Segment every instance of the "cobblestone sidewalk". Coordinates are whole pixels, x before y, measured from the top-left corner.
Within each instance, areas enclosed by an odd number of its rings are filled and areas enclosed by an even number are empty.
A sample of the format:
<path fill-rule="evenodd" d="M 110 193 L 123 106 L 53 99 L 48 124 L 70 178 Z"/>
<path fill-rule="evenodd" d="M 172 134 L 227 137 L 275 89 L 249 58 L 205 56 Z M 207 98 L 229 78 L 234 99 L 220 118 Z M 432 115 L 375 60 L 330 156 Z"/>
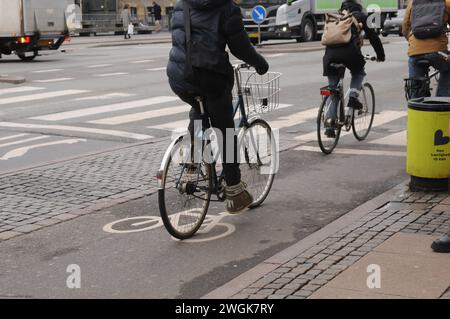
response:
<path fill-rule="evenodd" d="M 374 210 L 370 210 L 359 218 L 354 219 L 351 223 L 342 222 L 334 231 L 318 240 L 312 239 L 310 243 L 305 238 L 305 244 L 299 243 L 273 257 L 227 284 L 208 294 L 203 298 L 276 299 L 308 298 L 371 251 L 397 233 L 415 233 L 439 236 L 445 233 L 450 227 L 450 196 L 446 194 L 412 193 L 403 188 L 395 196 Z M 440 298 L 450 298 L 450 288 Z"/>
<path fill-rule="evenodd" d="M 169 143 L 168 140 L 155 143 L 133 146 L 105 153 L 36 168 L 0 176 L 0 241 L 4 240 L 73 218 L 79 215 L 85 214 L 154 193 L 157 189 L 156 172 L 159 167 L 162 156 Z"/>
<path fill-rule="evenodd" d="M 100 154 L 88 156 L 55 164 L 43 166 L 0 176 L 0 242 L 22 234 L 28 233 L 82 215 L 107 208 L 152 194 L 157 192 L 157 186 L 156 173 L 159 168 L 163 155 L 170 142 L 168 138 L 154 143 L 135 145 Z M 280 138 L 280 151 L 286 150 L 299 144 L 286 138 Z"/>

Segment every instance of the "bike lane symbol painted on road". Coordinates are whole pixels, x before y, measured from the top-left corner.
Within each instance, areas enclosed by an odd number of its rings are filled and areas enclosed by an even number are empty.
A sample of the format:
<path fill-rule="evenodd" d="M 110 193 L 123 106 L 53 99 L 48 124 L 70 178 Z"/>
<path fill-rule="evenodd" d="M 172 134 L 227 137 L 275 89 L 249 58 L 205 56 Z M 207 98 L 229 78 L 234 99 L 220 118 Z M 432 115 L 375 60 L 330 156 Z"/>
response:
<path fill-rule="evenodd" d="M 233 233 L 236 229 L 234 225 L 222 222 L 223 218 L 231 215 L 225 212 L 223 212 L 216 215 L 207 215 L 200 229 L 194 237 L 190 239 L 183 240 L 182 243 L 197 243 L 215 240 L 218 239 L 223 238 Z M 123 234 L 154 230 L 163 226 L 162 219 L 158 216 L 138 216 L 136 217 L 124 218 L 107 224 L 103 227 L 103 231 L 114 234 Z M 183 212 L 174 215 L 172 218 L 176 218 L 183 214 Z M 179 241 L 179 240 L 172 237 L 175 241 Z"/>

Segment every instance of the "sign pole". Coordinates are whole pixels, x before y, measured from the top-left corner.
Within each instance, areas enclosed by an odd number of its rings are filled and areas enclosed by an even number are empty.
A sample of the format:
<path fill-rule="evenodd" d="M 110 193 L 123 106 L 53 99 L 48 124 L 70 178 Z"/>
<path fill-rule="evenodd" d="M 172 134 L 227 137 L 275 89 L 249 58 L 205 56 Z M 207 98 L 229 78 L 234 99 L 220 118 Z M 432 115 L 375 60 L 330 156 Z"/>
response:
<path fill-rule="evenodd" d="M 261 25 L 267 16 L 267 12 L 265 8 L 263 6 L 259 5 L 258 5 L 253 8 L 251 16 L 254 23 L 258 25 L 258 41 L 257 46 L 261 46 Z"/>
<path fill-rule="evenodd" d="M 260 25 L 262 24 L 258 24 L 258 46 L 261 46 L 261 34 Z"/>

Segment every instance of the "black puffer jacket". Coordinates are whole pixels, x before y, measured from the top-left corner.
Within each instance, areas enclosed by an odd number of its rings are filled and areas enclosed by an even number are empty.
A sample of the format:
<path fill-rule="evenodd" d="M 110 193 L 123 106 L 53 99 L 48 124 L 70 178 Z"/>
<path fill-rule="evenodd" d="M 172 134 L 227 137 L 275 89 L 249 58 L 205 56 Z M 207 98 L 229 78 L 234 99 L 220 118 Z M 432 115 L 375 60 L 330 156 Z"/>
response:
<path fill-rule="evenodd" d="M 377 55 L 378 59 L 384 61 L 385 55 L 384 49 L 381 41 L 378 35 L 374 29 L 368 27 L 367 22 L 368 16 L 362 11 L 363 9 L 361 5 L 353 0 L 347 0 L 342 3 L 341 7 L 341 11 L 346 10 L 352 13 L 355 18 L 361 23 L 363 24 L 363 28 L 364 32 L 370 43 L 374 49 Z"/>
<path fill-rule="evenodd" d="M 187 0 L 191 7 L 191 37 L 208 39 L 208 43 L 216 43 L 220 52 L 223 52 L 215 72 L 208 70 L 201 70 L 201 83 L 210 83 L 215 82 L 215 86 L 221 86 L 231 90 L 233 79 L 233 71 L 226 53 L 226 45 L 233 55 L 265 73 L 268 69 L 268 65 L 264 58 L 256 52 L 245 32 L 240 9 L 230 0 Z M 186 64 L 186 45 L 184 21 L 183 0 L 178 0 L 175 6 L 171 22 L 172 28 L 172 48 L 170 52 L 167 73 L 172 90 L 177 94 L 190 93 L 194 92 L 206 95 L 205 89 L 196 83 L 191 83 L 186 80 L 185 68 Z"/>

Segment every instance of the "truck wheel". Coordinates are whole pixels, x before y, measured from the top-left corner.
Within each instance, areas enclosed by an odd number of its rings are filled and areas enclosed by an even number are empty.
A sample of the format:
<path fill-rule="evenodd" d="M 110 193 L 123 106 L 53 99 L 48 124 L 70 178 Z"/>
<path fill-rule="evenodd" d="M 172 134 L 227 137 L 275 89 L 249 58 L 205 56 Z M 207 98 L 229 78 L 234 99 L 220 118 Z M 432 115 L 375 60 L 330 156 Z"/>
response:
<path fill-rule="evenodd" d="M 314 41 L 316 38 L 316 32 L 313 21 L 309 18 L 305 18 L 302 24 L 302 40 L 303 42 L 307 42 Z"/>
<path fill-rule="evenodd" d="M 35 51 L 34 50 L 33 55 L 29 56 L 27 56 L 23 53 L 17 53 L 18 57 L 23 61 L 31 61 L 35 59 L 37 57 L 38 53 L 39 52 Z"/>

